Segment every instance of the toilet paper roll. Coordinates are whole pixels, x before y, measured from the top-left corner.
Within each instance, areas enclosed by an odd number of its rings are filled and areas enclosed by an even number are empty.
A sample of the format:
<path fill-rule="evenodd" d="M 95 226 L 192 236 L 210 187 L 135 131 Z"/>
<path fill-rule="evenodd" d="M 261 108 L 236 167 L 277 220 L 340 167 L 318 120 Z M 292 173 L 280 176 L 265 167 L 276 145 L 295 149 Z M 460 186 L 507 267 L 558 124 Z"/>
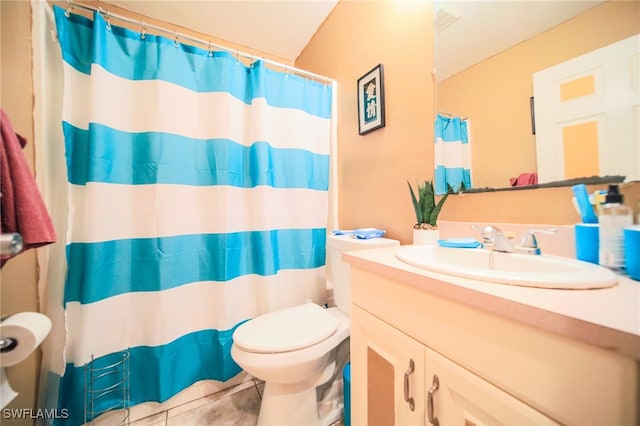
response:
<path fill-rule="evenodd" d="M 45 338 L 51 329 L 51 322 L 48 317 L 42 314 L 34 312 L 23 312 L 11 316 L 7 318 L 0 323 L 0 339 L 2 339 L 2 348 L 0 352 L 0 367 L 6 367 L 12 366 L 27 358 Z"/>

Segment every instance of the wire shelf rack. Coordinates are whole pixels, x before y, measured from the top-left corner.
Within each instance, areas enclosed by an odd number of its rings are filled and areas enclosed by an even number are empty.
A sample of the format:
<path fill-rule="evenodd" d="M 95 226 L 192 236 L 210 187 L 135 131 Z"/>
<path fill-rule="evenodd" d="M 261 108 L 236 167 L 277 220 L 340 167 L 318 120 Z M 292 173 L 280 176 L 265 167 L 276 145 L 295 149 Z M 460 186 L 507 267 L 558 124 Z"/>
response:
<path fill-rule="evenodd" d="M 96 418 L 103 414 L 113 411 L 114 419 L 119 417 L 120 413 L 116 410 L 122 410 L 122 417 L 117 424 L 125 426 L 129 425 L 130 389 L 130 360 L 128 350 L 96 359 L 91 355 L 91 361 L 84 365 L 84 424 L 93 425 Z M 116 424 L 115 421 L 109 424 Z"/>

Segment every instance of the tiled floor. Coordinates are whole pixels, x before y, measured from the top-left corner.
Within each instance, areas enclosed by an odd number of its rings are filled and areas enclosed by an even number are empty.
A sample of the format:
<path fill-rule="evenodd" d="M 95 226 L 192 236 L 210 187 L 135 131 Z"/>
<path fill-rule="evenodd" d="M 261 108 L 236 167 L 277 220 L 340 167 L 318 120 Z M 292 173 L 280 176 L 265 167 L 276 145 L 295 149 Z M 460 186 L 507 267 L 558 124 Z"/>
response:
<path fill-rule="evenodd" d="M 182 405 L 143 419 L 130 423 L 131 426 L 206 426 L 210 425 L 221 426 L 233 425 L 246 426 L 256 426 L 264 383 L 254 380 L 250 380 L 234 387 Z M 342 420 L 331 426 L 342 426 Z"/>
<path fill-rule="evenodd" d="M 264 384 L 251 380 L 234 387 L 176 407 L 149 417 L 130 423 L 131 426 L 168 426 L 225 425 L 246 425 L 251 426 L 256 424 L 261 400 L 261 394 Z"/>

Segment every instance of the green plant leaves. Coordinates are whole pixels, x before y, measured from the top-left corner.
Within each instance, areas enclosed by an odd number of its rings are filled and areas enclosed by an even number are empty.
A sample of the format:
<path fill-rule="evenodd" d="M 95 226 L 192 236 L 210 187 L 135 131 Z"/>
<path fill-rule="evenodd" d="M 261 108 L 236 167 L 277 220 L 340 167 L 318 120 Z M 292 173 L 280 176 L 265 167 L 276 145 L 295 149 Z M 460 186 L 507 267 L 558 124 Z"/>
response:
<path fill-rule="evenodd" d="M 429 223 L 433 226 L 435 226 L 437 222 L 437 218 L 447 198 L 452 191 L 450 189 L 448 192 L 443 195 L 435 207 L 432 211 L 429 217 Z"/>
<path fill-rule="evenodd" d="M 434 189 L 431 181 L 425 181 L 423 186 L 421 186 L 420 191 L 421 198 L 420 201 L 420 205 L 422 212 L 422 223 L 430 223 L 430 217 L 435 206 Z"/>
<path fill-rule="evenodd" d="M 407 181 L 409 188 L 416 217 L 417 223 L 422 223 L 422 213 L 419 202 L 410 183 Z"/>
<path fill-rule="evenodd" d="M 426 223 L 436 227 L 438 216 L 448 196 L 455 192 L 451 186 L 448 186 L 448 191 L 440 199 L 436 205 L 435 200 L 435 193 L 433 183 L 432 181 L 424 181 L 424 184 L 417 184 L 418 193 L 417 197 L 410 183 L 407 180 L 416 217 L 417 224 L 421 224 Z"/>

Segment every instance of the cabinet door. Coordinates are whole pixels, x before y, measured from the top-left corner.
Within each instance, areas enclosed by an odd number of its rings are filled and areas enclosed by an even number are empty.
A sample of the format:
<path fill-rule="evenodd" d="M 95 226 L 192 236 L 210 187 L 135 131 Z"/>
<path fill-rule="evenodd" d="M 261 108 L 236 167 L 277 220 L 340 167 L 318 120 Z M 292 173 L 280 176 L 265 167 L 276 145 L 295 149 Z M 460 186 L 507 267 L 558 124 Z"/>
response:
<path fill-rule="evenodd" d="M 462 425 L 466 426 L 495 425 L 542 425 L 557 424 L 552 420 L 521 401 L 432 350 L 427 347 L 425 356 L 426 370 L 427 406 L 427 423 L 443 425 Z"/>
<path fill-rule="evenodd" d="M 423 425 L 425 417 L 424 404 L 425 399 L 424 386 L 424 346 L 381 320 L 352 304 L 351 354 L 352 420 L 353 425 L 387 426 L 394 425 Z"/>

